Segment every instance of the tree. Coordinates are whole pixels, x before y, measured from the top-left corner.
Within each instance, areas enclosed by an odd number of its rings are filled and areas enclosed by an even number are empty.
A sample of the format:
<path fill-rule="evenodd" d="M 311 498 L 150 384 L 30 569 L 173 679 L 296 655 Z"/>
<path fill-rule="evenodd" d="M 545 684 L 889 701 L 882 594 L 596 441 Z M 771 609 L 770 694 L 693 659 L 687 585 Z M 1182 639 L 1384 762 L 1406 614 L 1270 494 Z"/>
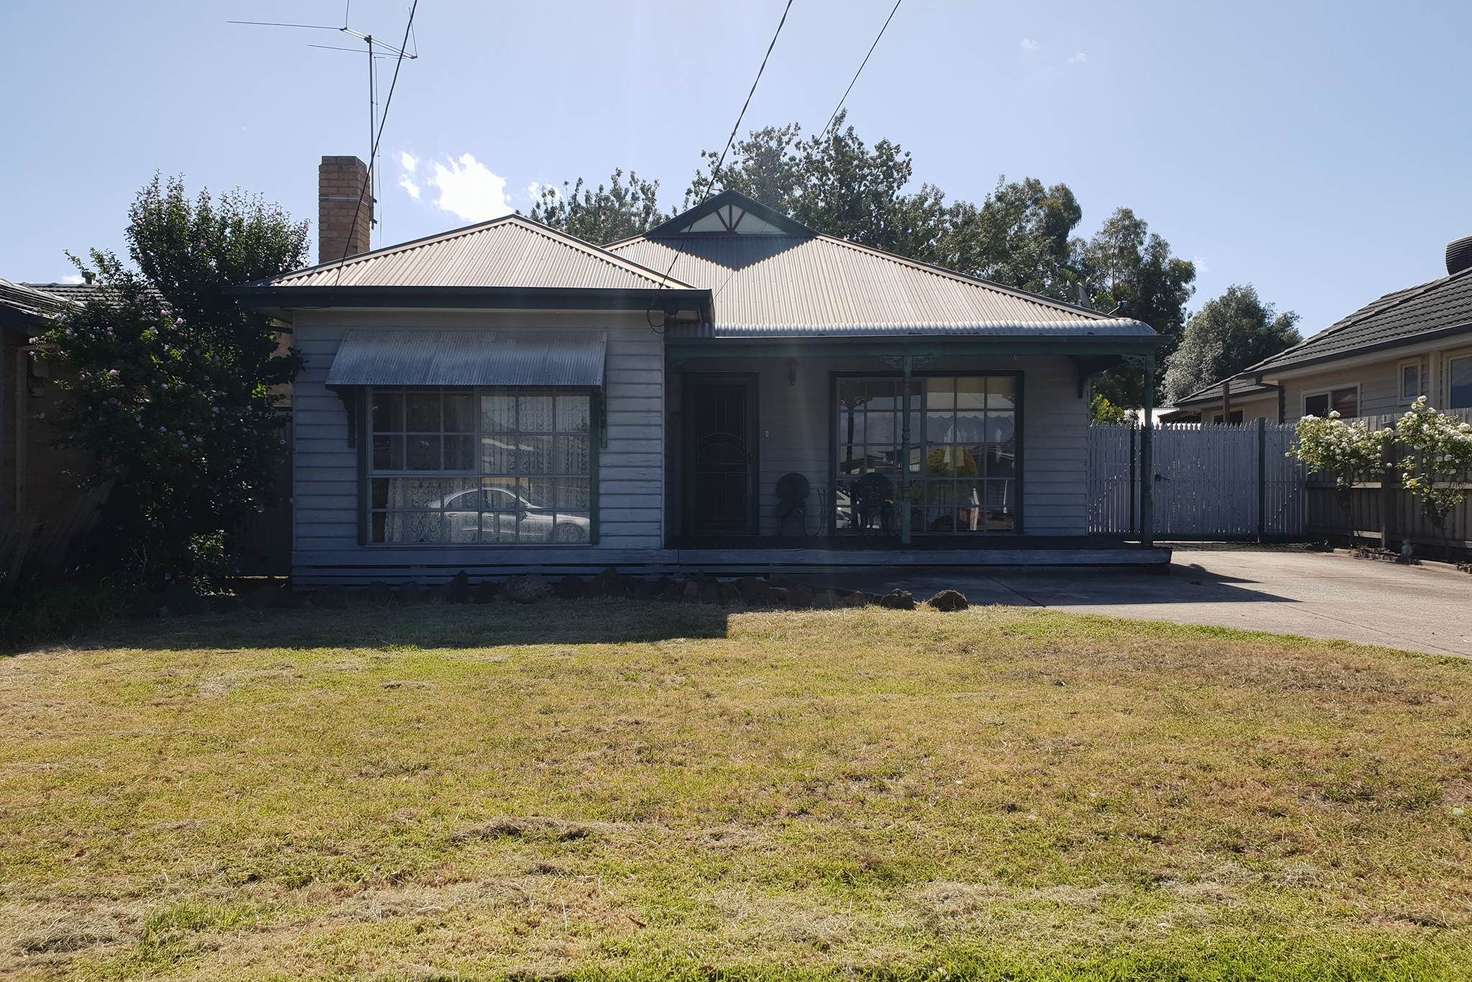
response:
<path fill-rule="evenodd" d="M 714 172 L 721 155 L 715 151 L 703 151 L 704 167 L 697 170 L 685 194 L 685 208 L 695 206 L 713 189 L 731 189 L 763 202 L 818 231 L 925 262 L 940 263 L 945 250 L 943 241 L 949 226 L 947 206 L 939 189 L 925 183 L 914 193 L 906 193 L 914 169 L 908 152 L 889 140 L 881 140 L 870 149 L 851 127 L 844 128 L 842 113 L 828 132 L 803 139 L 798 124 L 758 129 L 734 144 L 718 174 Z"/>
<path fill-rule="evenodd" d="M 592 243 L 603 244 L 643 233 L 669 217 L 661 212 L 657 202 L 658 182 L 641 180 L 632 170 L 625 179 L 622 169 L 615 169 L 607 186 L 601 183 L 591 190 L 581 177 L 571 184 L 565 182 L 562 190 L 549 186 L 543 186 L 529 216 L 534 220 Z"/>
<path fill-rule="evenodd" d="M 1078 300 L 1079 274 L 1073 262 L 1071 236 L 1083 212 L 1069 186 L 1061 183 L 1048 187 L 1034 177 L 1011 183 L 1002 178 L 979 207 L 967 202 L 958 202 L 950 208 L 949 225 L 938 264 L 1001 284 L 1071 302 Z"/>
<path fill-rule="evenodd" d="M 1167 401 L 1173 401 L 1230 376 L 1301 341 L 1296 325 L 1299 316 L 1290 311 L 1278 313 L 1272 304 L 1263 303 L 1252 285 L 1232 285 L 1220 296 L 1207 301 L 1188 321 L 1178 346 L 1167 360 L 1164 390 Z"/>
<path fill-rule="evenodd" d="M 1185 307 L 1194 291 L 1195 268 L 1192 262 L 1173 256 L 1169 244 L 1158 235 L 1149 232 L 1147 223 L 1127 208 L 1118 208 L 1089 241 L 1075 240 L 1075 264 L 1086 287 L 1088 303 L 1094 309 L 1141 321 L 1164 336 L 1156 369 L 1157 386 L 1165 371 L 1164 361 L 1176 348 L 1185 323 Z M 1103 373 L 1095 382 L 1095 389 L 1119 405 L 1138 406 L 1143 403 L 1143 381 L 1138 371 L 1124 367 Z"/>
<path fill-rule="evenodd" d="M 50 351 L 66 369 L 62 384 L 69 393 L 62 426 L 65 442 L 83 449 L 96 464 L 83 480 L 110 488 L 104 512 L 107 535 L 97 561 L 138 585 L 158 585 L 170 579 L 218 576 L 244 520 L 274 500 L 274 478 L 285 453 L 284 412 L 278 392 L 294 377 L 299 359 L 280 348 L 278 334 L 267 315 L 243 308 L 228 288 L 288 271 L 306 261 L 306 223 L 294 223 L 280 208 L 237 190 L 214 198 L 205 190 L 191 200 L 180 178 L 155 179 L 139 193 L 130 209 L 126 237 L 131 266 L 110 251 L 91 250 L 89 263 L 72 259 L 95 290 L 45 335 Z"/>

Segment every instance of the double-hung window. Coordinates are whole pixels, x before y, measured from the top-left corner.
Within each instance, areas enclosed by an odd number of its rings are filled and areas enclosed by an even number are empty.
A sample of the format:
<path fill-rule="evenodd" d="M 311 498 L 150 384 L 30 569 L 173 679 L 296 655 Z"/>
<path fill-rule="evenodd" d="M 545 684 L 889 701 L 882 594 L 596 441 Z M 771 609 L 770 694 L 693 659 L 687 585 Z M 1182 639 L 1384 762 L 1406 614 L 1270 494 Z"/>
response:
<path fill-rule="evenodd" d="M 1358 416 L 1358 403 L 1359 391 L 1358 386 L 1347 386 L 1306 394 L 1303 403 L 1303 414 L 1323 418 L 1327 418 L 1331 412 L 1337 412 L 1341 418 L 1354 418 Z"/>
<path fill-rule="evenodd" d="M 1448 408 L 1455 409 L 1472 408 L 1472 355 L 1450 358 L 1447 363 L 1448 391 Z"/>
<path fill-rule="evenodd" d="M 367 455 L 366 538 L 370 543 L 388 545 L 496 545 L 589 543 L 594 540 L 592 505 L 596 449 L 593 443 L 593 399 L 588 391 L 515 389 L 377 389 L 368 392 L 370 434 L 363 452 Z"/>

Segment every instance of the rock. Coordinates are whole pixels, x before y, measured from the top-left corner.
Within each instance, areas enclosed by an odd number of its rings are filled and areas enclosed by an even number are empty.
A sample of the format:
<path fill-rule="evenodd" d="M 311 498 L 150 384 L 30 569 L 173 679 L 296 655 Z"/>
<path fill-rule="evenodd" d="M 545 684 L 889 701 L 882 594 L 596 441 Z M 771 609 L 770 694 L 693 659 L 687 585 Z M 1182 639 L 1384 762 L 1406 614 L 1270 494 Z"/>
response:
<path fill-rule="evenodd" d="M 771 585 L 759 577 L 745 577 L 740 580 L 738 585 L 743 599 L 749 606 L 762 606 L 771 602 Z"/>
<path fill-rule="evenodd" d="M 444 591 L 445 599 L 452 603 L 469 603 L 471 595 L 471 587 L 467 573 L 462 569 L 454 575 L 447 584 Z"/>
<path fill-rule="evenodd" d="M 739 585 L 733 581 L 724 581 L 719 583 L 719 592 L 721 603 L 728 606 L 736 604 L 743 600 Z"/>
<path fill-rule="evenodd" d="M 880 605 L 888 609 L 913 610 L 916 605 L 912 592 L 905 590 L 895 590 L 880 597 L 878 601 Z"/>
<path fill-rule="evenodd" d="M 812 606 L 815 598 L 815 592 L 812 588 L 802 584 L 794 584 L 787 589 L 789 606 L 795 609 L 807 608 Z"/>
<path fill-rule="evenodd" d="M 836 606 L 837 600 L 834 590 L 829 589 L 819 589 L 814 592 L 813 602 L 813 606 L 818 609 L 832 609 Z"/>
<path fill-rule="evenodd" d="M 527 604 L 544 600 L 552 595 L 552 587 L 548 580 L 539 574 L 523 574 L 510 577 L 506 582 L 504 591 L 508 599 L 518 603 Z"/>
<path fill-rule="evenodd" d="M 557 597 L 564 599 L 576 599 L 587 595 L 590 589 L 589 585 L 583 577 L 572 575 L 560 577 L 553 588 L 553 591 Z"/>
<path fill-rule="evenodd" d="M 597 596 L 619 597 L 629 595 L 629 581 L 613 567 L 609 567 L 592 578 L 589 584 L 589 594 Z"/>
<path fill-rule="evenodd" d="M 784 607 L 788 605 L 790 599 L 788 589 L 780 586 L 771 586 L 768 591 L 769 601 L 773 606 Z"/>
<path fill-rule="evenodd" d="M 662 595 L 663 585 L 660 579 L 656 577 L 641 576 L 632 578 L 631 584 L 634 597 L 645 600 L 654 599 Z"/>
<path fill-rule="evenodd" d="M 671 601 L 678 601 L 685 598 L 688 581 L 681 577 L 666 577 L 661 582 L 663 599 Z"/>
<path fill-rule="evenodd" d="M 940 612 L 953 612 L 967 609 L 969 605 L 967 598 L 957 590 L 951 589 L 946 589 L 939 592 L 926 601 L 927 605 Z"/>
<path fill-rule="evenodd" d="M 721 592 L 719 582 L 713 578 L 707 578 L 700 581 L 699 594 L 699 598 L 702 603 L 719 603 L 721 600 Z"/>
<path fill-rule="evenodd" d="M 492 603 L 503 591 L 503 584 L 491 581 L 484 581 L 471 588 L 471 602 L 479 604 Z"/>
<path fill-rule="evenodd" d="M 856 608 L 863 607 L 869 603 L 869 599 L 863 591 L 852 590 L 839 592 L 839 601 L 844 606 Z"/>

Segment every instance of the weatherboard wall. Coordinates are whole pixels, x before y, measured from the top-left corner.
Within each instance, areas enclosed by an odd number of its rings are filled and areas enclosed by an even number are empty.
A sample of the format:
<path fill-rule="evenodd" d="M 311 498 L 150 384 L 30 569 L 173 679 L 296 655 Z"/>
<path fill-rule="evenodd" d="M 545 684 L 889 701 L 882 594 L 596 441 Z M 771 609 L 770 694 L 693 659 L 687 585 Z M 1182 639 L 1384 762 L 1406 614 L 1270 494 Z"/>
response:
<path fill-rule="evenodd" d="M 596 568 L 616 562 L 634 562 L 659 550 L 663 542 L 664 359 L 662 338 L 651 330 L 642 312 L 452 311 L 297 311 L 292 342 L 305 360 L 293 388 L 293 576 L 301 584 L 351 580 L 441 579 L 463 568 L 472 574 L 535 566 L 581 566 Z M 323 384 L 342 338 L 353 328 L 445 330 L 482 327 L 606 332 L 608 337 L 605 394 L 607 441 L 598 454 L 598 542 L 590 546 L 391 546 L 359 544 L 358 449 L 349 446 L 348 417 L 340 398 Z"/>

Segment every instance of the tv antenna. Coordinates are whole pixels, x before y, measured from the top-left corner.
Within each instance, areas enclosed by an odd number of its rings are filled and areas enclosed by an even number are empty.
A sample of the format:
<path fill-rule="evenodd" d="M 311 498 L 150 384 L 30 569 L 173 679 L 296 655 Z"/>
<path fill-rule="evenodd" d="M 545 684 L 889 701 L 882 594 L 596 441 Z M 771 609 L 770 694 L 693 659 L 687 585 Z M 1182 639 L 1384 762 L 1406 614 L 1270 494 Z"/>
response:
<path fill-rule="evenodd" d="M 349 23 L 351 0 L 346 1 L 343 22 L 341 26 L 287 22 L 240 20 L 228 20 L 227 23 L 238 25 L 334 32 L 359 42 L 363 47 L 307 43 L 308 47 L 319 49 L 367 55 L 369 122 L 368 184 L 375 206 L 381 201 L 378 164 L 376 150 L 382 123 L 378 107 L 376 62 L 380 59 L 418 60 L 417 39 L 410 26 L 411 50 L 406 50 L 368 34 L 353 29 Z M 371 225 L 379 225 L 381 208 L 374 207 Z"/>

